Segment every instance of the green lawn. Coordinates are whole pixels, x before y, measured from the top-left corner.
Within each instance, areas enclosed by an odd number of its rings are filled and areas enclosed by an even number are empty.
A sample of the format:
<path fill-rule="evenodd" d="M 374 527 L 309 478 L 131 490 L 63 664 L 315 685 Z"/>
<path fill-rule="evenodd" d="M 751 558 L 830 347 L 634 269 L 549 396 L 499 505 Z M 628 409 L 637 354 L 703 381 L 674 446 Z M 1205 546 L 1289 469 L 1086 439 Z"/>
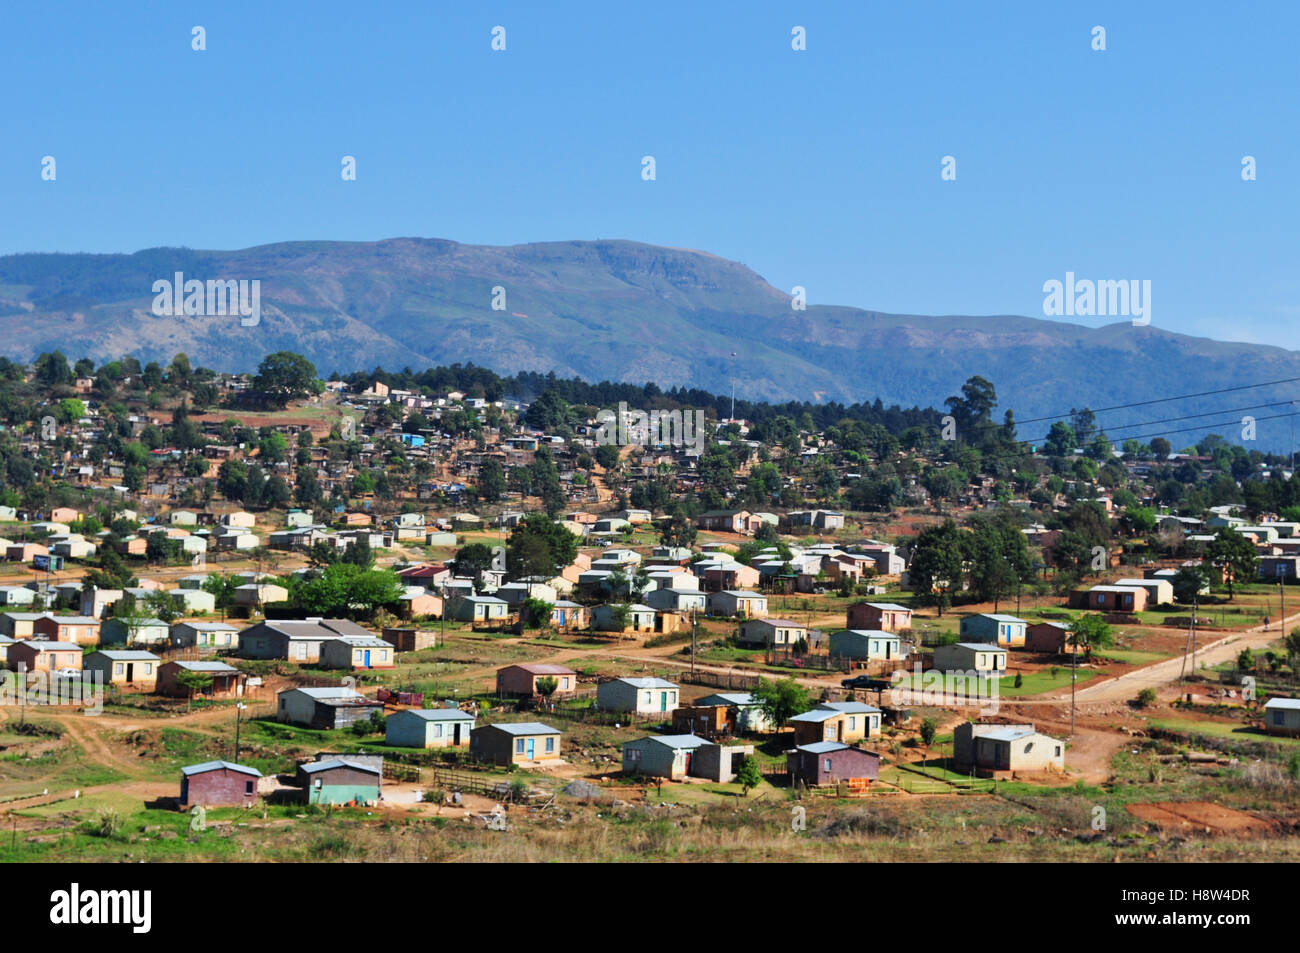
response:
<path fill-rule="evenodd" d="M 1094 653 L 1098 657 L 1136 666 L 1145 665 L 1172 657 L 1167 653 L 1121 649 L 1104 649 Z"/>
<path fill-rule="evenodd" d="M 1221 722 L 1171 718 L 1153 720 L 1149 723 L 1154 727 L 1189 735 L 1198 734 L 1230 740 L 1271 744 L 1288 748 L 1300 748 L 1300 739 L 1268 734 L 1253 726 L 1226 724 Z"/>

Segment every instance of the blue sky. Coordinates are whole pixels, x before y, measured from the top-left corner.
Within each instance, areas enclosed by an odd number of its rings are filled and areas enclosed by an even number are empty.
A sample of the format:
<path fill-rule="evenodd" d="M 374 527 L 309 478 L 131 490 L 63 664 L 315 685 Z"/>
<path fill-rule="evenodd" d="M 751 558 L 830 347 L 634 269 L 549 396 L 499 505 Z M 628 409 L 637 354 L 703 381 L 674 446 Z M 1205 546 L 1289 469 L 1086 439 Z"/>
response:
<path fill-rule="evenodd" d="M 485 3 L 50 3 L 0 9 L 0 81 L 8 93 L 0 121 L 0 251 L 131 251 L 164 244 L 227 249 L 287 240 L 425 236 L 488 244 L 615 237 L 699 249 L 744 262 L 779 288 L 807 287 L 809 300 L 896 312 L 1042 315 L 1043 282 L 1051 278 L 1150 279 L 1153 325 L 1186 333 L 1300 348 L 1300 292 L 1295 213 L 1300 195 L 1300 90 L 1293 59 L 1300 12 L 1296 4 L 1126 3 Z M 341 156 L 357 157 L 357 181 L 340 180 Z M 957 180 L 940 181 L 942 156 L 957 158 Z M 641 180 L 641 156 L 656 157 L 657 180 Z M 793 26 L 807 28 L 807 51 L 790 49 Z M 57 180 L 41 181 L 41 158 L 55 156 Z M 1257 158 L 1258 180 L 1241 180 L 1244 155 Z M 207 51 L 191 50 L 192 26 L 206 28 Z M 506 27 L 506 52 L 491 51 L 491 29 Z M 1106 27 L 1106 52 L 1091 49 L 1093 26 Z"/>

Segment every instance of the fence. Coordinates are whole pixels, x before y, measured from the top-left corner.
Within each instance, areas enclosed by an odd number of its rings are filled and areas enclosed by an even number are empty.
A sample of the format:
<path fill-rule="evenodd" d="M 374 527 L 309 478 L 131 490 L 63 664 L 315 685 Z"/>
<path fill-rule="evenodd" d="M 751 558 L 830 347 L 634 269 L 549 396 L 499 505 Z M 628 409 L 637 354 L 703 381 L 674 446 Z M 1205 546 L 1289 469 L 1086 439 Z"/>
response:
<path fill-rule="evenodd" d="M 722 688 L 730 690 L 752 690 L 758 687 L 760 676 L 739 674 L 728 672 L 698 671 L 700 672 L 685 672 L 680 675 L 679 681 L 683 683 L 709 686 Z"/>

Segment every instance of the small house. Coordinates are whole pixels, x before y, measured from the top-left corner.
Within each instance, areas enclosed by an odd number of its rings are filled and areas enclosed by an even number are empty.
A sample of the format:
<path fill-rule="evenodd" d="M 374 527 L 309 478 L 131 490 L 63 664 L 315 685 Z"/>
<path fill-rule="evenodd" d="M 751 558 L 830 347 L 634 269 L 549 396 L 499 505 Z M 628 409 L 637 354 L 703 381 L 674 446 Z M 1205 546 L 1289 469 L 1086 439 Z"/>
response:
<path fill-rule="evenodd" d="M 766 596 L 756 592 L 741 590 L 724 590 L 713 593 L 709 598 L 708 605 L 710 614 L 732 617 L 741 617 L 758 618 L 768 615 L 768 605 Z"/>
<path fill-rule="evenodd" d="M 411 709 L 399 711 L 386 718 L 386 744 L 395 747 L 423 748 L 468 747 L 475 720 L 472 715 L 455 708 Z"/>
<path fill-rule="evenodd" d="M 55 616 L 46 613 L 33 622 L 33 635 L 38 638 L 75 643 L 81 645 L 94 645 L 100 641 L 100 620 L 85 616 Z"/>
<path fill-rule="evenodd" d="M 847 782 L 852 786 L 855 781 L 864 787 L 878 778 L 881 756 L 874 752 L 835 741 L 818 741 L 798 746 L 787 754 L 787 766 L 792 782 L 808 785 L 828 785 Z"/>
<path fill-rule="evenodd" d="M 258 769 L 219 760 L 183 767 L 178 806 L 183 810 L 194 806 L 211 807 L 250 807 L 256 802 L 258 781 L 262 776 Z"/>
<path fill-rule="evenodd" d="M 82 667 L 84 671 L 98 673 L 102 679 L 102 683 L 152 692 L 156 685 L 160 659 L 150 652 L 137 650 L 102 650 L 84 655 Z"/>
<path fill-rule="evenodd" d="M 83 654 L 81 646 L 68 642 L 30 640 L 16 642 L 8 648 L 8 667 L 14 671 L 39 672 L 50 674 L 63 669 L 82 670 Z"/>
<path fill-rule="evenodd" d="M 396 667 L 396 653 L 391 643 L 374 636 L 341 636 L 337 638 L 323 641 L 320 650 L 320 667 L 333 669 L 346 668 L 354 670 L 386 669 Z"/>
<path fill-rule="evenodd" d="M 934 651 L 934 664 L 937 669 L 944 672 L 975 672 L 983 674 L 995 674 L 1007 671 L 1007 652 L 1005 648 L 989 644 L 960 642 L 952 644 L 937 646 Z"/>
<path fill-rule="evenodd" d="M 143 618 L 117 617 L 106 621 L 100 627 L 100 644 L 106 646 L 118 645 L 130 647 L 140 645 L 166 646 L 170 638 L 170 629 L 167 623 L 155 618 Z"/>
<path fill-rule="evenodd" d="M 679 706 L 679 686 L 666 680 L 654 677 L 624 677 L 601 683 L 597 688 L 597 708 L 601 710 L 628 712 L 640 714 L 662 714 L 666 716 Z"/>
<path fill-rule="evenodd" d="M 960 635 L 963 641 L 974 643 L 986 643 L 998 645 L 1005 648 L 1024 647 L 1028 622 L 1010 615 L 986 613 L 965 617 L 960 621 Z"/>
<path fill-rule="evenodd" d="M 303 790 L 306 804 L 355 804 L 374 807 L 379 803 L 382 781 L 382 768 L 372 763 L 346 758 L 330 758 L 300 765 L 297 776 L 298 786 Z"/>
<path fill-rule="evenodd" d="M 870 630 L 852 629 L 830 634 L 828 642 L 830 656 L 860 660 L 890 660 L 904 657 L 900 635 L 881 630 Z"/>
<path fill-rule="evenodd" d="M 172 648 L 195 648 L 201 653 L 209 653 L 221 650 L 232 650 L 237 648 L 239 643 L 239 629 L 227 623 L 202 621 L 178 621 L 172 625 L 170 633 L 170 644 Z"/>
<path fill-rule="evenodd" d="M 738 626 L 738 643 L 741 647 L 754 648 L 770 648 L 774 647 L 789 648 L 808 640 L 808 627 L 796 621 L 776 618 L 747 618 Z"/>
<path fill-rule="evenodd" d="M 525 723 L 499 723 L 477 727 L 470 732 L 470 752 L 476 757 L 499 764 L 515 764 L 558 759 L 560 755 L 561 731 L 541 723 L 529 722 Z"/>
<path fill-rule="evenodd" d="M 958 765 L 970 766 L 988 772 L 1020 772 L 1044 770 L 1064 771 L 1064 742 L 1036 732 L 1032 725 L 995 725 L 968 723 L 957 726 L 954 732 L 954 760 Z"/>
<path fill-rule="evenodd" d="M 365 696 L 348 687 L 320 687 L 316 688 L 298 688 L 280 692 L 277 697 L 277 720 L 317 729 L 337 729 L 346 728 L 356 722 L 368 719 L 376 712 L 383 713 L 383 703 Z"/>
<path fill-rule="evenodd" d="M 850 606 L 847 611 L 847 629 L 881 630 L 896 633 L 911 629 L 912 609 L 892 603 L 874 603 L 862 602 Z"/>
<path fill-rule="evenodd" d="M 496 683 L 498 696 L 532 697 L 541 694 L 537 687 L 537 682 L 542 679 L 553 679 L 556 687 L 551 697 L 573 694 L 577 686 L 577 672 L 562 665 L 538 663 L 512 664 L 498 670 Z"/>
<path fill-rule="evenodd" d="M 1264 706 L 1264 728 L 1270 734 L 1275 734 L 1292 736 L 1300 735 L 1300 699 L 1288 698 L 1272 698 Z"/>
<path fill-rule="evenodd" d="M 246 676 L 236 668 L 226 663 L 215 661 L 168 661 L 158 666 L 156 692 L 169 697 L 185 698 L 190 696 L 192 690 L 183 684 L 183 673 L 196 673 L 207 677 L 208 683 L 206 687 L 194 689 L 194 694 L 198 697 L 213 699 L 236 698 L 242 696 Z"/>
<path fill-rule="evenodd" d="M 619 610 L 619 606 L 611 604 L 596 606 L 591 612 L 592 628 L 597 631 L 629 633 L 647 633 L 655 631 L 656 610 L 650 606 L 635 603 L 626 605 L 626 619 L 622 622 L 616 617 Z"/>
<path fill-rule="evenodd" d="M 1069 623 L 1050 621 L 1046 621 L 1029 625 L 1026 630 L 1025 646 L 1029 651 L 1042 653 L 1059 654 L 1064 653 L 1071 628 Z"/>

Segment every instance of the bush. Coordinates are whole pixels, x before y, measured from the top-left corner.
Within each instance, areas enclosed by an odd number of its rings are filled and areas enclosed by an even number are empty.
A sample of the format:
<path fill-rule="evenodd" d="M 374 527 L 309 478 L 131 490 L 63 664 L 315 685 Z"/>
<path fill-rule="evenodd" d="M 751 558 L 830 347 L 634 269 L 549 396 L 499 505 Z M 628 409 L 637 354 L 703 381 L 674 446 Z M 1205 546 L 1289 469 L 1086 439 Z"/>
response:
<path fill-rule="evenodd" d="M 1138 694 L 1135 701 L 1138 708 L 1147 708 L 1156 703 L 1157 699 L 1157 694 L 1154 688 L 1144 688 Z"/>
<path fill-rule="evenodd" d="M 920 727 L 920 735 L 922 743 L 927 747 L 933 744 L 935 738 L 937 733 L 937 724 L 932 718 L 925 718 Z"/>

